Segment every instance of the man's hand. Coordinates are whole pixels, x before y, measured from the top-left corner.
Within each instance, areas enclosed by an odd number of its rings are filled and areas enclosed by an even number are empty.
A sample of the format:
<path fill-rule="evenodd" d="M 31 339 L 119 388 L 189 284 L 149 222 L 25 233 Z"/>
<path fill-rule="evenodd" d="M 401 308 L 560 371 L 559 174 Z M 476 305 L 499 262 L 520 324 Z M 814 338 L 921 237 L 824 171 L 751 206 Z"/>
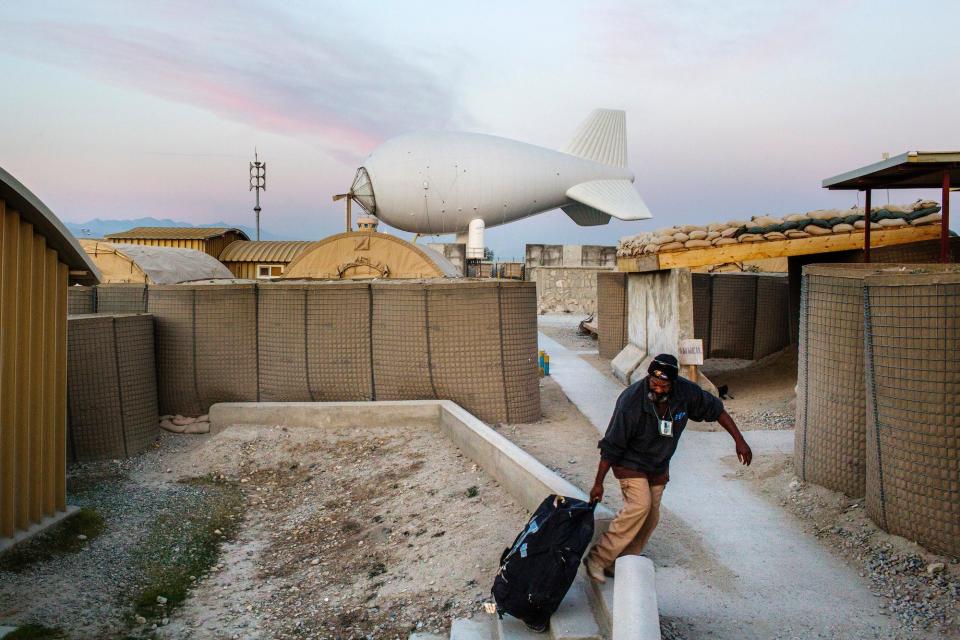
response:
<path fill-rule="evenodd" d="M 736 451 L 738 459 L 743 465 L 748 466 L 751 464 L 752 458 L 752 450 L 746 442 L 742 438 L 736 442 Z"/>
<path fill-rule="evenodd" d="M 590 492 L 590 503 L 598 503 L 602 501 L 603 496 L 604 492 L 604 488 L 602 483 L 598 483 L 593 486 Z"/>

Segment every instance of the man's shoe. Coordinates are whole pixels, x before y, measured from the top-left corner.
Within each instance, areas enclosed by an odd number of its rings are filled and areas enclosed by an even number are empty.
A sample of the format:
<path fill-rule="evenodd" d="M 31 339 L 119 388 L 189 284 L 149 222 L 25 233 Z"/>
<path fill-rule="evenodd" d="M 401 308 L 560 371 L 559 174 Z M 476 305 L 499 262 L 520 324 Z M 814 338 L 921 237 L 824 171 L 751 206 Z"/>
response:
<path fill-rule="evenodd" d="M 533 623 L 524 621 L 525 626 L 531 631 L 535 633 L 546 633 L 549 628 L 549 622 L 541 623 Z"/>
<path fill-rule="evenodd" d="M 606 582 L 606 580 L 603 567 L 593 560 L 591 555 L 588 554 L 583 561 L 588 575 L 593 581 L 601 584 Z"/>

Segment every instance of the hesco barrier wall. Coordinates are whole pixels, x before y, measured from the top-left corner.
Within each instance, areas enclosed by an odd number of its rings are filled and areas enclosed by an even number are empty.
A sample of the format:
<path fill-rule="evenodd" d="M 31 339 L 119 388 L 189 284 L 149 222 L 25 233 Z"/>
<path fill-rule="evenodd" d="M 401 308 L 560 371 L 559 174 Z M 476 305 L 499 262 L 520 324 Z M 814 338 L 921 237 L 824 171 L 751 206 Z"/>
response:
<path fill-rule="evenodd" d="M 91 314 L 96 312 L 95 288 L 90 286 L 70 286 L 68 290 L 67 310 L 69 315 Z"/>
<path fill-rule="evenodd" d="M 68 424 L 67 453 L 69 460 L 78 461 L 118 458 L 134 455 L 149 447 L 158 435 L 157 385 L 155 372 L 153 319 L 147 315 L 81 315 L 68 317 L 68 359 L 67 370 Z"/>
<path fill-rule="evenodd" d="M 387 399 L 451 399 L 487 422 L 528 422 L 540 419 L 536 317 L 536 291 L 534 283 L 511 281 L 434 281 L 272 283 L 225 285 L 150 285 L 146 298 L 149 312 L 155 317 L 160 413 L 200 415 L 216 402 L 241 401 L 333 401 Z"/>
<path fill-rule="evenodd" d="M 627 274 L 623 272 L 602 271 L 597 273 L 597 308 L 598 346 L 600 358 L 611 360 L 626 346 L 628 341 L 627 322 Z"/>
<path fill-rule="evenodd" d="M 865 276 L 876 269 L 876 265 L 810 265 L 803 268 L 799 327 L 798 370 L 794 464 L 797 474 L 803 479 L 857 498 L 863 497 L 865 490 L 865 416 L 866 406 L 864 384 L 863 282 Z"/>
<path fill-rule="evenodd" d="M 759 359 L 784 348 L 790 343 L 789 318 L 789 284 L 786 275 L 762 274 L 726 273 L 709 274 L 693 273 L 692 278 L 693 309 L 695 337 L 703 339 L 705 358 L 722 358 Z"/>
<path fill-rule="evenodd" d="M 95 297 L 96 313 L 144 313 L 147 309 L 147 287 L 143 284 L 118 284 L 102 284 L 96 287 Z"/>
<path fill-rule="evenodd" d="M 953 273 L 931 273 L 933 264 L 915 268 L 928 273 L 870 275 L 865 281 L 865 345 L 866 353 L 867 445 L 866 504 L 869 515 L 887 531 L 917 541 L 931 551 L 960 556 L 960 271 L 952 264 Z"/>

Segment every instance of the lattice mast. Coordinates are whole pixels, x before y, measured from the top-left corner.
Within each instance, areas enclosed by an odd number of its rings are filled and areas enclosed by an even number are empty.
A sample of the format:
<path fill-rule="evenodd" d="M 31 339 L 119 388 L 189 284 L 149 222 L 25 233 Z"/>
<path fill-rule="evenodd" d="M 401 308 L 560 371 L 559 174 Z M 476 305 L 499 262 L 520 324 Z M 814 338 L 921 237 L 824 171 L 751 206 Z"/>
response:
<path fill-rule="evenodd" d="M 256 147 L 255 149 L 255 160 L 249 163 L 249 190 L 255 190 L 255 205 L 254 210 L 255 214 L 256 234 L 256 239 L 260 241 L 260 214 L 261 210 L 260 203 L 260 191 L 266 189 L 265 183 L 266 169 L 266 165 L 265 161 L 259 161 Z"/>

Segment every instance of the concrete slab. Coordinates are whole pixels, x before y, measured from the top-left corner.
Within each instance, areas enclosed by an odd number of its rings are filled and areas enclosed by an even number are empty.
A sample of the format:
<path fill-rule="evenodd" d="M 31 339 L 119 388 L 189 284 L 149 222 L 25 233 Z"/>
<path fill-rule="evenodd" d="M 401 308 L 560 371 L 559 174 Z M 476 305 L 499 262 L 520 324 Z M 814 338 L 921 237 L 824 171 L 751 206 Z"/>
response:
<path fill-rule="evenodd" d="M 499 640 L 543 640 L 544 635 L 536 633 L 528 629 L 523 622 L 506 614 L 503 619 L 497 619 L 497 628 Z"/>
<path fill-rule="evenodd" d="M 585 583 L 586 578 L 579 573 L 560 606 L 551 619 L 550 631 L 551 637 L 557 640 L 599 640 L 602 636 L 601 630 L 595 617 L 588 592 L 590 587 Z"/>
<path fill-rule="evenodd" d="M 409 640 L 444 640 L 447 638 L 443 634 L 425 633 L 421 633 L 417 632 L 419 633 L 414 633 L 409 636 Z"/>
<path fill-rule="evenodd" d="M 38 523 L 34 524 L 27 529 L 18 531 L 12 537 L 0 539 L 0 554 L 21 543 L 26 541 L 42 532 L 48 528 L 57 524 L 70 517 L 79 511 L 79 507 L 67 505 L 66 509 L 51 516 L 46 517 Z"/>
<path fill-rule="evenodd" d="M 730 467 L 720 459 L 734 454 L 733 442 L 725 432 L 686 431 L 671 465 L 671 481 L 663 498 L 664 519 L 672 518 L 702 544 L 716 567 L 707 571 L 693 571 L 682 566 L 660 567 L 656 573 L 660 615 L 681 618 L 694 627 L 696 634 L 725 638 L 821 637 L 891 637 L 896 624 L 881 612 L 882 600 L 873 596 L 859 576 L 804 531 L 801 523 L 751 490 L 749 486 L 732 475 Z M 553 378 L 602 434 L 605 430 L 611 410 L 621 389 L 607 387 L 600 381 L 607 378 L 591 367 L 563 367 L 561 363 L 577 358 L 555 342 L 551 346 Z M 744 435 L 757 455 L 793 452 L 793 431 L 751 431 Z M 728 576 L 719 588 L 715 576 L 720 573 Z"/>
<path fill-rule="evenodd" d="M 616 579 L 614 583 L 614 598 L 611 640 L 657 640 L 661 639 L 654 566 L 649 558 L 641 556 L 625 556 L 618 559 L 615 567 Z"/>
<path fill-rule="evenodd" d="M 497 627 L 496 622 L 496 617 L 482 617 L 470 619 L 456 619 L 451 623 L 450 640 L 496 640 Z"/>
<path fill-rule="evenodd" d="M 641 349 L 632 343 L 628 343 L 614 358 L 611 362 L 612 371 L 615 377 L 625 386 L 630 384 L 630 378 L 646 357 L 646 352 Z"/>

